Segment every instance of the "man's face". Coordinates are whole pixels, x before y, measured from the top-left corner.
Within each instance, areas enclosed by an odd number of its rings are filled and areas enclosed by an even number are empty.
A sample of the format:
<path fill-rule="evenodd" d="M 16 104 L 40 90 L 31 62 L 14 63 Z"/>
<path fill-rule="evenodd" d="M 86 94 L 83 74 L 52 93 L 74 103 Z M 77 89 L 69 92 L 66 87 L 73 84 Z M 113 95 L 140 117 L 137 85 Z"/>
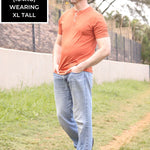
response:
<path fill-rule="evenodd" d="M 81 0 L 69 0 L 71 4 L 76 4 L 80 1 L 83 1 Z"/>

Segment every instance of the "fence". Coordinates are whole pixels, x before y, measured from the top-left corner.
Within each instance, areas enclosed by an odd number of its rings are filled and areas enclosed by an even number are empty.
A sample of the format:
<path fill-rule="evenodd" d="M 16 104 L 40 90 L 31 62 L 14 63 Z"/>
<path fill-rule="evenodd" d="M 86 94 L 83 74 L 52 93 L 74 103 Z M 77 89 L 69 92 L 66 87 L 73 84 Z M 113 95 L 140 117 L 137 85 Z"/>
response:
<path fill-rule="evenodd" d="M 40 52 L 45 53 L 51 53 L 53 48 L 54 43 L 57 35 L 57 31 L 58 25 L 57 27 L 58 20 L 61 14 L 61 10 L 50 6 L 49 13 L 49 23 L 47 24 L 0 24 L 0 47 L 23 50 Z M 137 63 L 141 63 L 141 44 L 138 43 L 132 40 L 126 38 L 115 33 L 111 31 L 109 32 L 111 39 L 111 46 L 112 46 L 111 50 L 111 55 L 105 59 L 119 61 L 130 62 Z"/>
<path fill-rule="evenodd" d="M 111 54 L 107 59 L 111 60 L 120 61 L 136 63 L 141 63 L 141 44 L 132 40 L 126 38 L 120 35 L 119 35 L 116 33 L 109 31 L 109 33 L 111 40 Z"/>

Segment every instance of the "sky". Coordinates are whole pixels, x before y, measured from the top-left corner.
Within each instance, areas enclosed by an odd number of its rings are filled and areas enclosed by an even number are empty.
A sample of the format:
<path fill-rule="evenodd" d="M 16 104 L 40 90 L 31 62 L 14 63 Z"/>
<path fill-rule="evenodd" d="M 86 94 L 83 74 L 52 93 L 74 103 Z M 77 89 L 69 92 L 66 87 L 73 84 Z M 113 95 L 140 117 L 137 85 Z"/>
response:
<path fill-rule="evenodd" d="M 110 12 L 114 10 L 118 10 L 122 15 L 126 15 L 127 16 L 132 20 L 135 18 L 138 19 L 143 23 L 144 23 L 141 18 L 136 15 L 136 13 L 133 15 L 131 15 L 127 7 L 127 3 L 128 4 L 133 8 L 138 6 L 134 6 L 136 5 L 128 0 L 116 0 L 113 4 L 108 10 L 108 12 Z M 144 9 L 146 13 L 144 14 L 148 20 L 150 26 L 150 9 L 146 6 L 145 5 L 143 9 Z M 99 8 L 102 10 L 104 10 L 112 0 L 110 1 L 111 0 L 107 0 L 107 2 L 104 2 L 102 6 Z M 100 2 L 100 0 L 96 0 L 96 1 L 97 6 Z"/>

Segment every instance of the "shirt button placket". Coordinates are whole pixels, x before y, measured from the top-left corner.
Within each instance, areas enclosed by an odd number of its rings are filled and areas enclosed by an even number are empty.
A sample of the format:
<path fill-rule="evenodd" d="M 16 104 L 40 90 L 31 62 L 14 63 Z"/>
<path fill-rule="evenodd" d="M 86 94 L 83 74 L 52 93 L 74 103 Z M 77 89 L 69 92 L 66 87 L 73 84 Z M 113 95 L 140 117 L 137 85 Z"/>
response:
<path fill-rule="evenodd" d="M 78 16 L 78 11 L 76 11 L 74 17 L 74 22 L 76 22 L 77 14 Z"/>

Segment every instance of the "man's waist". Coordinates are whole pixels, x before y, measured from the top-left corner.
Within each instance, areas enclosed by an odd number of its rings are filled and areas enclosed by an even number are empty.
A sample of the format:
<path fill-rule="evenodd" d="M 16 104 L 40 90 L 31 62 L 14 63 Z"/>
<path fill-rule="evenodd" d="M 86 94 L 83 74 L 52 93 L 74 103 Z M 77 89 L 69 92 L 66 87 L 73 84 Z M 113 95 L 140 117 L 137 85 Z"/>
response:
<path fill-rule="evenodd" d="M 53 72 L 57 74 L 64 75 L 70 73 L 71 73 L 71 69 L 68 73 L 67 70 L 70 68 L 66 69 L 61 69 L 57 70 L 60 72 L 56 72 L 56 70 Z M 90 72 L 93 73 L 92 67 L 88 67 L 90 68 L 86 68 L 85 70 L 82 71 Z M 66 74 L 66 72 L 67 72 L 67 73 Z"/>

